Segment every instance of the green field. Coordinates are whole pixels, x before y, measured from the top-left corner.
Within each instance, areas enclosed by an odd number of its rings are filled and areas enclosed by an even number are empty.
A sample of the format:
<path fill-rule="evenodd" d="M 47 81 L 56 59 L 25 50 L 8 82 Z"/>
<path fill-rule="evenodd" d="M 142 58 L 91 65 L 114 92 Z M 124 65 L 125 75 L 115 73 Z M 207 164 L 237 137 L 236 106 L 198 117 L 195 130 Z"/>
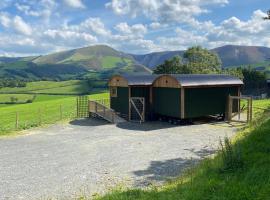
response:
<path fill-rule="evenodd" d="M 206 158 L 198 165 L 188 170 L 179 178 L 170 181 L 164 185 L 143 190 L 139 189 L 113 190 L 108 194 L 102 197 L 94 198 L 98 200 L 186 200 L 265 200 L 270 198 L 270 158 L 269 154 L 270 150 L 270 112 L 262 109 L 270 109 L 270 100 L 259 100 L 254 102 L 254 111 L 256 118 L 252 124 L 239 132 L 233 143 L 226 141 L 227 146 L 213 158 Z M 85 200 L 89 198 L 86 197 L 80 197 Z"/>
<path fill-rule="evenodd" d="M 32 100 L 34 97 L 34 95 L 24 94 L 0 94 L 0 103 L 12 102 L 12 99 L 16 98 L 17 101 L 15 102 L 20 103 L 24 103 L 28 100 Z"/>
<path fill-rule="evenodd" d="M 76 97 L 64 97 L 54 96 L 42 95 L 37 97 L 36 102 L 28 104 L 24 104 L 16 105 L 5 107 L 0 107 L 0 135 L 7 135 L 12 134 L 12 131 L 19 130 L 27 129 L 32 127 L 36 127 L 41 125 L 52 124 L 56 122 L 61 120 L 65 120 L 74 119 L 76 116 Z M 90 99 L 103 99 L 108 97 L 108 93 L 103 93 L 99 94 L 89 95 Z"/>
<path fill-rule="evenodd" d="M 76 80 L 72 80 L 68 81 L 63 81 L 59 82 L 51 81 L 47 81 L 29 82 L 26 87 L 16 88 L 2 88 L 0 89 L 0 93 L 41 93 L 47 94 L 45 93 L 60 94 L 66 94 L 64 93 L 71 94 L 82 94 L 87 93 L 91 90 L 90 89 L 87 82 L 86 81 Z"/>

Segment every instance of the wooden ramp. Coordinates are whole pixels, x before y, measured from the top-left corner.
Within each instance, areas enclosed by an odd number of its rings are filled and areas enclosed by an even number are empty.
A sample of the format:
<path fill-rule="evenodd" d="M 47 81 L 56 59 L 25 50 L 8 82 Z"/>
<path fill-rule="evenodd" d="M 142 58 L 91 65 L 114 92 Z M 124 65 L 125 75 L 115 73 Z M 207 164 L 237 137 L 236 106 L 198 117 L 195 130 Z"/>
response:
<path fill-rule="evenodd" d="M 111 109 L 101 103 L 100 103 L 96 101 L 89 100 L 89 111 L 92 117 L 97 117 L 101 118 L 111 123 L 119 123 L 127 121 L 117 115 L 114 110 Z"/>

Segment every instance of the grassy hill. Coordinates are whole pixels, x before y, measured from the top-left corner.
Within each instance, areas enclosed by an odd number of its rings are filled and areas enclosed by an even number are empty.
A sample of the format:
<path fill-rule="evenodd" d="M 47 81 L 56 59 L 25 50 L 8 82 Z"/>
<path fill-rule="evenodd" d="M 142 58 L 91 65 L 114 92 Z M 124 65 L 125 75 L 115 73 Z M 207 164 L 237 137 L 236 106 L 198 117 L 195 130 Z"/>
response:
<path fill-rule="evenodd" d="M 254 123 L 245 129 L 239 132 L 238 136 L 233 143 L 227 142 L 225 147 L 219 153 L 215 158 L 208 158 L 203 161 L 197 166 L 189 170 L 182 176 L 175 180 L 169 182 L 163 186 L 150 188 L 145 190 L 137 189 L 130 189 L 126 191 L 116 190 L 102 197 L 95 198 L 99 200 L 177 200 L 263 200 L 269 199 L 270 193 L 270 158 L 269 154 L 270 150 L 270 127 L 269 112 L 263 114 L 261 109 L 257 109 L 255 113 L 258 118 Z M 270 100 L 263 100 L 261 101 L 255 101 L 255 108 L 270 108 Z M 269 118 L 267 121 L 261 120 Z M 83 197 L 80 199 L 89 199 Z"/>
<path fill-rule="evenodd" d="M 108 46 L 102 45 L 96 45 L 98 46 L 93 46 L 60 52 L 47 55 L 34 57 L 12 58 L 0 57 L 0 77 L 20 78 L 33 80 L 48 79 L 69 79 L 88 76 L 90 74 L 96 78 L 107 76 L 117 73 L 149 73 L 149 69 L 135 62 L 132 56 L 118 51 Z"/>

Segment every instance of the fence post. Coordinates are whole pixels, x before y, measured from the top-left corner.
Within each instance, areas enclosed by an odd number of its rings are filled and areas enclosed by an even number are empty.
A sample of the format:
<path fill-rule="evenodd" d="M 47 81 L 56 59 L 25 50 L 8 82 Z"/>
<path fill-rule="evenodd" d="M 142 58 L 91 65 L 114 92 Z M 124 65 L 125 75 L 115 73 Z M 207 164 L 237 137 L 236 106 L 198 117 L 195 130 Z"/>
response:
<path fill-rule="evenodd" d="M 19 114 L 20 113 L 16 112 L 16 117 L 15 128 L 18 129 L 19 125 Z"/>
<path fill-rule="evenodd" d="M 39 108 L 38 112 L 39 120 L 39 125 L 43 124 L 42 123 L 41 113 L 41 109 Z"/>
<path fill-rule="evenodd" d="M 63 119 L 62 106 L 61 104 L 60 106 L 60 120 L 62 120 Z"/>

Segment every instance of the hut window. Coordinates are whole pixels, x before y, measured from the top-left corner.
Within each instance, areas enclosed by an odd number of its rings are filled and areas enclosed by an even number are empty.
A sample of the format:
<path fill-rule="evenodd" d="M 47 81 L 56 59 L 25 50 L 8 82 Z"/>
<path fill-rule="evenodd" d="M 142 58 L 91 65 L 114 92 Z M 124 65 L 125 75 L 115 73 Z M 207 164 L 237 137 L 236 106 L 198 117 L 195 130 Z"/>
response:
<path fill-rule="evenodd" d="M 111 87 L 110 92 L 111 97 L 117 97 L 117 87 Z"/>

